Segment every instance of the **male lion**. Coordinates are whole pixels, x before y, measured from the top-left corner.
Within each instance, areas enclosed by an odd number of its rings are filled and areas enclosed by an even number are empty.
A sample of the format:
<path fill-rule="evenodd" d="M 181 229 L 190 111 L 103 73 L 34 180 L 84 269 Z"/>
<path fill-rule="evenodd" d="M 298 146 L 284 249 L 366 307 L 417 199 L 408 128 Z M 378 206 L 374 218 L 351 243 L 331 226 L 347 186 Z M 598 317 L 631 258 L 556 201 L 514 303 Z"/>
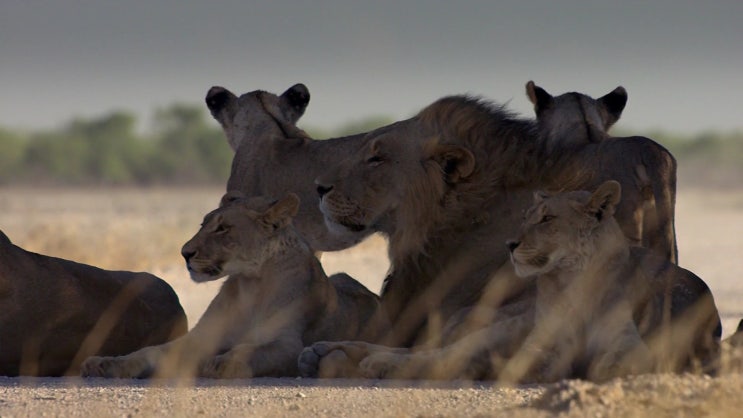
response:
<path fill-rule="evenodd" d="M 356 231 L 346 230 L 328 231 L 318 208 L 314 180 L 326 167 L 352 153 L 359 147 L 362 135 L 322 140 L 313 140 L 294 124 L 303 115 L 310 98 L 309 90 L 302 84 L 296 84 L 279 96 L 259 90 L 243 94 L 239 98 L 225 88 L 215 86 L 210 89 L 206 97 L 206 103 L 213 117 L 220 123 L 235 154 L 230 175 L 227 184 L 227 191 L 238 190 L 249 196 L 281 196 L 288 192 L 298 194 L 301 202 L 294 224 L 313 249 L 320 251 L 342 250 L 356 244 L 369 235 L 369 231 Z"/>
<path fill-rule="evenodd" d="M 587 144 L 595 143 L 612 138 L 608 133 L 609 128 L 619 120 L 628 98 L 626 90 L 620 86 L 598 99 L 594 99 L 582 93 L 570 92 L 557 96 L 553 96 L 530 80 L 526 85 L 527 95 L 534 106 L 538 128 L 547 153 L 556 152 L 568 152 L 572 148 L 580 148 Z M 636 226 L 640 228 L 633 231 L 625 230 L 635 245 L 639 245 L 656 250 L 661 256 L 668 257 L 673 263 L 678 263 L 678 253 L 675 232 L 676 171 L 673 159 L 668 152 L 657 146 L 655 152 L 639 154 L 635 157 L 640 161 L 634 167 L 628 166 L 628 174 L 634 182 L 633 188 L 641 192 L 637 196 L 642 199 L 631 205 Z M 653 142 L 643 137 L 620 138 L 624 141 L 642 138 L 643 142 Z M 666 166 L 672 169 L 651 169 L 657 166 Z"/>
<path fill-rule="evenodd" d="M 173 289 L 164 281 L 150 274 L 121 271 L 109 271 L 71 261 L 29 252 L 15 245 L 0 230 L 0 375 L 21 375 L 54 376 L 78 374 L 81 361 L 92 355 L 120 355 L 149 345 L 164 343 L 187 332 L 186 316 Z"/>
<path fill-rule="evenodd" d="M 329 224 L 355 231 L 378 231 L 388 236 L 391 267 L 380 298 L 392 324 L 392 333 L 381 342 L 393 346 L 440 347 L 468 333 L 474 328 L 493 321 L 492 310 L 522 323 L 532 323 L 534 289 L 533 284 L 515 282 L 503 241 L 516 234 L 522 211 L 529 207 L 533 190 L 570 190 L 593 189 L 608 179 L 618 179 L 627 197 L 617 206 L 616 219 L 631 242 L 642 242 L 645 235 L 656 233 L 637 224 L 636 213 L 646 202 L 635 180 L 636 172 L 643 171 L 652 179 L 657 172 L 675 173 L 675 161 L 666 150 L 648 139 L 618 139 L 574 147 L 565 152 L 560 149 L 547 150 L 534 122 L 516 118 L 500 107 L 465 96 L 445 97 L 427 107 L 411 120 L 399 123 L 395 130 L 368 135 L 359 151 L 317 179 L 322 211 Z M 303 353 L 301 361 L 307 374 L 317 373 L 330 354 L 341 362 L 344 353 L 353 364 L 371 354 L 386 351 L 380 346 L 335 343 L 314 345 Z M 507 335 L 507 345 L 526 336 L 526 330 Z M 461 376 L 447 368 L 435 376 L 447 378 Z M 672 248 L 673 236 L 668 236 L 658 248 Z M 472 368 L 475 377 L 486 371 L 477 363 Z M 374 375 L 375 371 L 367 369 L 362 373 Z M 496 354 L 502 347 L 491 347 Z M 384 362 L 373 362 L 384 369 Z M 393 350 L 392 358 L 401 353 Z"/>
<path fill-rule="evenodd" d="M 356 244 L 374 231 L 366 229 L 327 228 L 317 204 L 314 179 L 324 174 L 325 170 L 358 150 L 367 136 L 375 136 L 388 132 L 405 132 L 407 127 L 418 123 L 418 118 L 397 122 L 369 133 L 315 141 L 295 125 L 304 112 L 310 100 L 310 93 L 304 84 L 295 84 L 279 96 L 259 90 L 243 94 L 239 97 L 223 87 L 213 86 L 206 95 L 206 103 L 213 117 L 220 123 L 235 154 L 226 190 L 239 190 L 250 196 L 280 196 L 288 192 L 296 193 L 301 199 L 300 209 L 295 221 L 296 227 L 314 249 L 320 251 L 332 251 L 344 249 Z M 675 161 L 669 153 L 652 141 L 646 139 L 628 147 L 635 148 L 633 157 L 625 156 L 623 164 L 634 185 L 624 184 L 626 191 L 632 191 L 621 208 L 618 217 L 625 232 L 636 244 L 646 246 L 675 261 L 677 256 L 673 225 L 675 197 Z M 559 136 L 569 132 L 570 127 L 557 124 L 542 124 L 543 116 L 539 119 L 546 152 L 551 142 L 549 129 L 554 129 Z M 583 119 L 586 111 L 572 106 L 558 105 L 560 118 L 567 120 Z M 403 141 L 423 139 L 416 134 L 410 136 L 401 134 L 396 135 Z M 553 156 L 544 151 L 545 164 L 553 164 Z M 625 152 L 625 146 L 620 144 L 619 149 L 605 152 Z M 568 151 L 563 147 L 552 151 L 559 153 Z"/>
<path fill-rule="evenodd" d="M 212 281 L 225 276 L 229 277 L 196 326 L 186 335 L 170 343 L 145 348 L 127 355 L 118 357 L 91 357 L 83 363 L 82 372 L 83 376 L 128 377 L 165 376 L 229 378 L 260 376 L 288 376 L 297 374 L 297 358 L 303 347 L 316 341 L 354 338 L 367 339 L 374 338 L 378 319 L 378 297 L 346 274 L 337 274 L 328 278 L 308 245 L 292 226 L 291 221 L 299 206 L 298 196 L 291 194 L 276 202 L 263 197 L 244 198 L 233 192 L 224 196 L 221 207 L 206 215 L 201 229 L 181 250 L 192 278 L 196 282 Z"/>
<path fill-rule="evenodd" d="M 518 239 L 508 242 L 510 257 L 518 276 L 535 279 L 537 288 L 535 327 L 525 343 L 503 372 L 502 379 L 521 381 L 554 381 L 566 378 L 586 378 L 599 381 L 626 375 L 654 371 L 683 371 L 695 366 L 712 366 L 719 351 L 721 323 L 711 292 L 702 279 L 641 247 L 630 247 L 613 215 L 621 194 L 621 184 L 611 180 L 599 186 L 594 192 L 576 191 L 553 195 L 536 193 L 534 205 L 527 210 Z"/>

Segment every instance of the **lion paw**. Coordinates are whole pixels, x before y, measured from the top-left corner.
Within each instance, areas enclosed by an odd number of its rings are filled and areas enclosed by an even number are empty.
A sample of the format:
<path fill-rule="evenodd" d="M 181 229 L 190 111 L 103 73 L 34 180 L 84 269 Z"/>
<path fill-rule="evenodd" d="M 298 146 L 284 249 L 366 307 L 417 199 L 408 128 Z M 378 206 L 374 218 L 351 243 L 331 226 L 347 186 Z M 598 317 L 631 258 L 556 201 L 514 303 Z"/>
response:
<path fill-rule="evenodd" d="M 126 356 L 114 357 L 101 357 L 95 356 L 87 359 L 81 364 L 81 376 L 86 377 L 128 378 L 144 378 L 150 376 L 153 371 L 152 367 L 143 359 L 133 358 L 127 358 Z"/>
<path fill-rule="evenodd" d="M 369 378 L 398 378 L 404 375 L 403 371 L 407 362 L 407 355 L 402 355 L 394 353 L 376 353 L 367 357 L 360 362 L 359 367 L 364 377 Z"/>
<path fill-rule="evenodd" d="M 304 349 L 300 354 L 298 360 L 298 366 L 301 376 L 306 377 L 320 377 L 324 378 L 343 377 L 361 377 L 362 374 L 358 366 L 360 361 L 368 355 L 368 344 L 360 342 L 318 342 Z"/>
<path fill-rule="evenodd" d="M 322 356 L 319 352 L 315 350 L 315 345 L 311 346 L 305 347 L 300 354 L 298 358 L 298 368 L 301 377 L 314 378 L 318 377 L 318 372 L 320 360 Z"/>
<path fill-rule="evenodd" d="M 252 372 L 246 361 L 242 361 L 234 358 L 235 357 L 227 354 L 222 354 L 211 358 L 202 364 L 199 375 L 202 377 L 218 379 L 220 378 L 225 379 L 247 378 L 252 377 Z"/>

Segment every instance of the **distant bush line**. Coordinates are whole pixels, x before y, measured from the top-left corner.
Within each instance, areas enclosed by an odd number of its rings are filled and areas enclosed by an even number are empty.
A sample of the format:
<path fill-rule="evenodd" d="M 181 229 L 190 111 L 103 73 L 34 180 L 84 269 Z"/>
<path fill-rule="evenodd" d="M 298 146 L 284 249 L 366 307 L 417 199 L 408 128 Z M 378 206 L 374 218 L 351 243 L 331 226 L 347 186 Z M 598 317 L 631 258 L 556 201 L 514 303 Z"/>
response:
<path fill-rule="evenodd" d="M 34 185 L 83 186 L 118 185 L 198 185 L 224 184 L 229 174 L 233 154 L 220 128 L 208 119 L 206 112 L 201 106 L 186 104 L 175 104 L 154 112 L 152 126 L 143 133 L 138 128 L 136 117 L 130 113 L 118 111 L 99 117 L 87 119 L 75 119 L 57 129 L 26 132 L 0 127 L 0 185 Z M 690 137 L 682 137 L 663 132 L 634 133 L 653 138 L 668 148 L 679 160 L 680 172 L 693 169 L 694 175 L 685 176 L 691 181 L 739 182 L 743 177 L 743 132 L 723 133 L 712 132 Z M 304 128 L 314 137 L 323 138 L 367 131 L 391 122 L 390 118 L 377 116 L 350 123 L 332 130 Z M 697 170 L 702 170 L 705 175 L 696 175 Z M 616 134 L 630 135 L 624 131 Z"/>

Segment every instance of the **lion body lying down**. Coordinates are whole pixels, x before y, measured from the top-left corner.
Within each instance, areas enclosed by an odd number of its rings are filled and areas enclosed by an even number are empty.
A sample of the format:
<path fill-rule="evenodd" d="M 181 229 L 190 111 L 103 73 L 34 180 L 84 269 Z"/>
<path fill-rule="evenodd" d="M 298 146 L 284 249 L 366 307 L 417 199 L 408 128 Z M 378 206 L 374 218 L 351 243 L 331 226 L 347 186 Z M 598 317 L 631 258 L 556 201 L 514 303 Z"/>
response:
<path fill-rule="evenodd" d="M 400 347 L 413 347 L 415 352 L 444 347 L 503 318 L 533 324 L 535 285 L 514 279 L 505 240 L 516 236 L 523 211 L 529 207 L 535 190 L 593 190 L 606 180 L 617 179 L 625 192 L 614 216 L 630 242 L 642 242 L 651 235 L 664 243 L 651 249 L 671 261 L 674 237 L 638 221 L 637 211 L 646 211 L 647 189 L 636 181 L 640 178 L 675 179 L 676 162 L 666 149 L 646 138 L 614 139 L 562 149 L 548 149 L 534 121 L 516 118 L 501 107 L 472 97 L 453 96 L 441 99 L 421 111 L 416 117 L 398 124 L 395 129 L 366 135 L 363 146 L 354 154 L 334 166 L 316 180 L 321 197 L 320 206 L 327 224 L 353 231 L 376 231 L 388 236 L 391 267 L 381 293 L 382 305 L 391 322 L 391 332 L 379 343 L 394 347 L 390 353 L 397 354 Z M 316 344 L 302 358 L 302 368 L 308 375 L 321 374 L 329 356 L 341 364 L 345 354 L 353 365 L 364 361 L 364 351 L 352 344 Z M 493 345 L 487 349 L 495 356 L 510 352 L 512 343 L 518 345 L 526 335 L 506 330 L 502 336 L 505 346 Z M 467 367 L 488 374 L 474 352 Z M 675 183 L 661 186 L 675 191 Z"/>
<path fill-rule="evenodd" d="M 508 380 L 545 382 L 568 378 L 584 378 L 599 381 L 631 374 L 659 371 L 675 372 L 697 370 L 712 366 L 719 352 L 720 320 L 711 292 L 702 279 L 641 247 L 630 247 L 613 215 L 621 194 L 620 183 L 607 180 L 592 193 L 581 191 L 562 193 L 552 196 L 536 193 L 535 204 L 526 213 L 518 240 L 509 242 L 512 261 L 519 276 L 536 279 L 537 289 L 535 328 L 501 377 Z"/>
<path fill-rule="evenodd" d="M 229 276 L 199 322 L 188 334 L 170 343 L 145 348 L 127 355 L 118 357 L 92 357 L 83 364 L 83 376 L 128 377 L 164 376 L 230 378 L 261 376 L 297 376 L 297 358 L 303 347 L 318 340 L 369 339 L 376 338 L 379 298 L 346 274 L 338 274 L 328 278 L 308 245 L 290 223 L 300 204 L 296 195 L 289 195 L 276 203 L 262 197 L 242 198 L 231 192 L 224 197 L 221 207 L 206 216 L 201 229 L 183 248 L 183 254 L 192 277 L 197 282 L 215 280 L 225 275 Z"/>
<path fill-rule="evenodd" d="M 571 92 L 553 96 L 530 80 L 526 86 L 527 95 L 534 106 L 538 128 L 548 154 L 558 153 L 573 149 L 577 152 L 587 146 L 608 140 L 653 142 L 644 137 L 613 137 L 607 132 L 620 118 L 628 98 L 626 90 L 621 86 L 597 99 L 578 92 Z M 625 218 L 628 214 L 634 218 L 634 225 L 622 225 L 626 235 L 632 240 L 632 244 L 648 248 L 678 264 L 678 251 L 675 236 L 676 172 L 674 159 L 667 153 L 660 152 L 656 149 L 648 148 L 646 152 L 638 155 L 636 167 L 628 166 L 624 187 L 625 191 L 633 189 L 640 193 L 633 195 L 625 193 L 631 204 L 620 207 L 618 218 Z"/>
<path fill-rule="evenodd" d="M 32 253 L 12 244 L 4 234 L 0 231 L 0 375 L 23 375 L 54 376 L 79 373 L 80 363 L 90 355 L 120 355 L 149 345 L 163 343 L 187 332 L 186 316 L 173 289 L 165 282 L 151 274 L 122 271 L 109 271 L 63 259 Z"/>
<path fill-rule="evenodd" d="M 503 318 L 440 349 L 396 349 L 358 342 L 326 343 L 305 350 L 301 356 L 304 363 L 322 363 L 322 355 L 341 349 L 350 359 L 359 364 L 359 373 L 367 377 L 430 378 L 487 378 L 510 382 L 551 382 L 566 378 L 582 378 L 597 381 L 633 374 L 654 372 L 712 371 L 718 361 L 721 327 L 719 315 L 709 288 L 699 277 L 644 248 L 630 246 L 613 216 L 621 191 L 619 183 L 609 180 L 592 193 L 581 191 L 568 192 L 550 196 L 537 193 L 535 205 L 527 210 L 518 240 L 507 243 L 516 272 L 524 281 L 536 281 L 536 303 L 534 315 L 519 315 Z"/>

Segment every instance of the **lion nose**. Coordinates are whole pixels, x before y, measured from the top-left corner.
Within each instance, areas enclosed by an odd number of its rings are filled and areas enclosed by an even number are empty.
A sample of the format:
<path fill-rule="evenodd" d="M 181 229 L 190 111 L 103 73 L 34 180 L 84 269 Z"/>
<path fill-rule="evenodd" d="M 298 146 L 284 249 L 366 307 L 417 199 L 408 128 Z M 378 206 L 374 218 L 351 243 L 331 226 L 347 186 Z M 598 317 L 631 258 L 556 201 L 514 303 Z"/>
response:
<path fill-rule="evenodd" d="M 506 242 L 506 245 L 509 250 L 509 252 L 513 252 L 520 244 L 520 242 L 512 240 L 510 240 Z"/>
<path fill-rule="evenodd" d="M 184 249 L 181 252 L 181 254 L 187 263 L 188 263 L 191 258 L 197 254 L 195 253 L 197 252 Z"/>
<path fill-rule="evenodd" d="M 317 190 L 318 194 L 321 198 L 326 194 L 330 192 L 333 188 L 333 186 L 331 185 L 325 185 L 321 183 L 317 183 Z"/>

